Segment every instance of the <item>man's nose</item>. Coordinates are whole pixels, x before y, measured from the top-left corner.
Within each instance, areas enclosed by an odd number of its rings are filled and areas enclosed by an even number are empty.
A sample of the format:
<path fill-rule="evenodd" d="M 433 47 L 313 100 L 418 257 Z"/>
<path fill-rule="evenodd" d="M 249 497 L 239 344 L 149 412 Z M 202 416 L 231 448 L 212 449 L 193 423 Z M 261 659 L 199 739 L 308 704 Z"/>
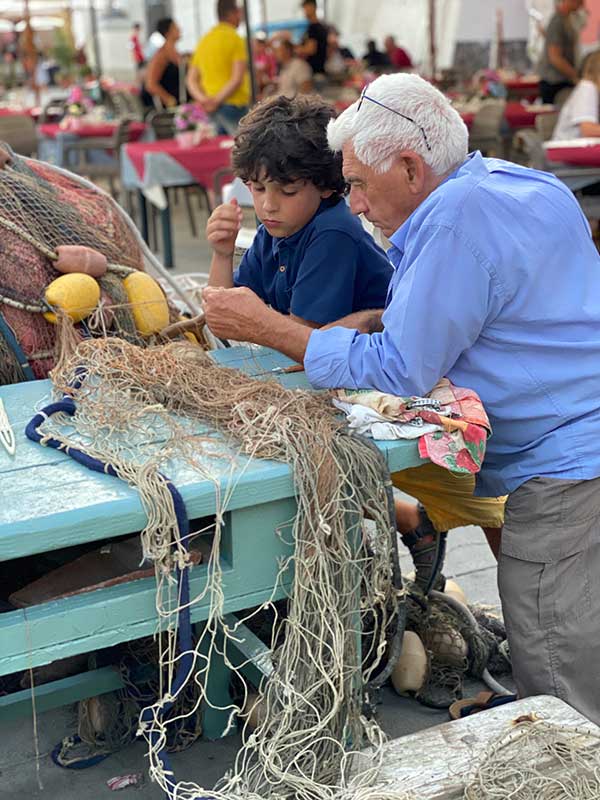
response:
<path fill-rule="evenodd" d="M 350 209 L 353 215 L 357 215 L 361 213 L 366 213 L 368 210 L 368 206 L 364 194 L 356 189 L 352 188 L 350 192 L 349 199 Z"/>

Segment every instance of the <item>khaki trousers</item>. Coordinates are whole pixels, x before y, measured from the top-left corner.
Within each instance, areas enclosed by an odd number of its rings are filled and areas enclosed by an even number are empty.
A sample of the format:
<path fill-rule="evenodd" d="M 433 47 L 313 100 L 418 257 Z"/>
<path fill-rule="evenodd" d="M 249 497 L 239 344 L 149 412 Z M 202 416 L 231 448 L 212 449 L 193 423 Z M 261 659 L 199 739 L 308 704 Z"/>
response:
<path fill-rule="evenodd" d="M 506 507 L 498 574 L 498 581 L 509 642 L 514 675 L 520 697 L 538 694 L 552 694 L 563 700 L 594 722 L 600 725 L 600 478 L 584 481 L 565 481 L 546 478 L 533 478 L 510 495 Z"/>

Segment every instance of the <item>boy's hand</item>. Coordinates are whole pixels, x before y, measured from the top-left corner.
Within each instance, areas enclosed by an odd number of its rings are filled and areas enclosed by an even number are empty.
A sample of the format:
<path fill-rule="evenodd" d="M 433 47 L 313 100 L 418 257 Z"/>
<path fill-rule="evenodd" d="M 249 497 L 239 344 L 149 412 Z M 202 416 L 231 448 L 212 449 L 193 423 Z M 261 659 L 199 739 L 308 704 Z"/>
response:
<path fill-rule="evenodd" d="M 243 217 L 243 212 L 235 198 L 228 203 L 218 206 L 211 215 L 207 223 L 206 232 L 207 239 L 215 253 L 224 256 L 233 256 L 235 247 L 235 240 L 240 229 Z"/>

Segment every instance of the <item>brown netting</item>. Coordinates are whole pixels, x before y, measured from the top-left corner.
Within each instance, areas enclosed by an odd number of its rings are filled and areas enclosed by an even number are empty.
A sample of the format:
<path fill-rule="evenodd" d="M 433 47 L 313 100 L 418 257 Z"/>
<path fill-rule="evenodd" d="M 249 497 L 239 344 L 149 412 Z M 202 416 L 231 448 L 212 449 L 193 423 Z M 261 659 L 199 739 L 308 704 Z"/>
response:
<path fill-rule="evenodd" d="M 0 386 L 26 378 L 22 364 L 9 340 L 14 336 L 36 378 L 45 378 L 54 365 L 57 327 L 43 318 L 41 305 L 46 286 L 62 274 L 55 269 L 50 254 L 60 245 L 86 245 L 105 255 L 110 263 L 137 270 L 143 269 L 143 258 L 136 240 L 119 209 L 100 193 L 87 188 L 45 163 L 30 160 L 11 154 L 11 160 L 0 171 Z M 100 281 L 104 305 L 116 305 L 115 330 L 133 340 L 139 342 L 130 310 L 124 303 L 125 297 L 120 276 L 108 274 Z"/>

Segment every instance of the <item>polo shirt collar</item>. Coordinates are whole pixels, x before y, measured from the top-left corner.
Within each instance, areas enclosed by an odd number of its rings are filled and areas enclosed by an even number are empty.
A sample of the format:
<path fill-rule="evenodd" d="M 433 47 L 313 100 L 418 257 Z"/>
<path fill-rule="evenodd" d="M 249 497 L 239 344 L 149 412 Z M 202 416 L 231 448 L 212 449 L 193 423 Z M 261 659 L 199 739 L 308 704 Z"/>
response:
<path fill-rule="evenodd" d="M 294 246 L 300 239 L 306 230 L 314 221 L 319 214 L 324 210 L 331 207 L 330 201 L 326 199 L 327 200 L 322 200 L 317 210 L 312 218 L 300 229 L 293 234 L 287 237 L 272 237 L 272 248 L 273 258 L 278 259 L 280 248 L 283 246 Z"/>

